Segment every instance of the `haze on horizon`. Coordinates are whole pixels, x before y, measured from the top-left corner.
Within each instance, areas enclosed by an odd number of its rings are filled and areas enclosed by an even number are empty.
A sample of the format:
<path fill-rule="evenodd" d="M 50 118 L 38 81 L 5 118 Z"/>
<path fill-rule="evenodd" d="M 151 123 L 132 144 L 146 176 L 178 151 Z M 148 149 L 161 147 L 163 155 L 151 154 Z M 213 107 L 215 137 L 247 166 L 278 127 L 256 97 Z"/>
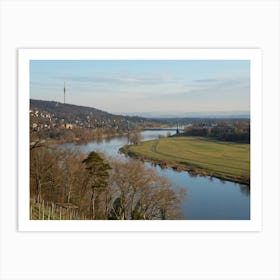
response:
<path fill-rule="evenodd" d="M 172 116 L 196 114 L 208 115 L 215 114 L 250 114 L 250 61 L 245 60 L 124 60 L 33 60 L 30 63 L 30 99 L 36 99 L 63 102 L 63 96 L 64 80 L 66 84 L 66 103 L 92 107 L 112 113 L 122 114 Z"/>

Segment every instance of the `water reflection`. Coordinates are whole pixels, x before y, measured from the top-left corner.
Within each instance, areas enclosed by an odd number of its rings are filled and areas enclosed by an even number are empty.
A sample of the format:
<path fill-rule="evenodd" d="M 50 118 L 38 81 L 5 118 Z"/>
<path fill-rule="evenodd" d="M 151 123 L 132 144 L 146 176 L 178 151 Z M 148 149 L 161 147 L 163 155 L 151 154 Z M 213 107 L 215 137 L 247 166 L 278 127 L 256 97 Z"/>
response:
<path fill-rule="evenodd" d="M 250 196 L 250 186 L 244 185 L 239 185 L 241 193 L 247 196 Z"/>

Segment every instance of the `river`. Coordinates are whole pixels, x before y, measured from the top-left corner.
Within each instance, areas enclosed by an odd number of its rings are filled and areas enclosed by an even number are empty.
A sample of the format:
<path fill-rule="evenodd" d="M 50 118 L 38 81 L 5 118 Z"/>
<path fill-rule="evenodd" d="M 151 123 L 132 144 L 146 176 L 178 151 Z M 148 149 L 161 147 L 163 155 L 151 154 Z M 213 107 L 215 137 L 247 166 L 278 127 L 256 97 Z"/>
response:
<path fill-rule="evenodd" d="M 156 169 L 159 174 L 165 176 L 171 181 L 174 186 L 178 186 L 184 188 L 187 192 L 186 199 L 181 203 L 182 211 L 186 219 L 193 220 L 246 220 L 250 219 L 250 191 L 248 186 L 242 185 L 227 181 L 223 181 L 215 178 L 196 176 L 191 175 L 187 172 L 178 172 L 171 169 L 162 169 L 158 166 L 153 166 L 149 163 L 144 164 Z M 85 153 L 92 151 L 98 151 L 105 152 L 107 155 L 117 157 L 124 158 L 126 157 L 118 152 L 119 148 L 128 143 L 128 140 L 126 136 L 121 136 L 108 139 L 104 139 L 100 141 L 95 141 L 84 144 L 76 144 L 72 143 L 62 144 L 63 148 L 70 149 L 77 149 Z M 156 138 L 160 135 L 166 136 L 168 131 L 161 130 L 159 131 L 145 131 L 141 132 L 143 141 L 151 140 Z M 170 133 L 173 134 L 174 130 Z"/>

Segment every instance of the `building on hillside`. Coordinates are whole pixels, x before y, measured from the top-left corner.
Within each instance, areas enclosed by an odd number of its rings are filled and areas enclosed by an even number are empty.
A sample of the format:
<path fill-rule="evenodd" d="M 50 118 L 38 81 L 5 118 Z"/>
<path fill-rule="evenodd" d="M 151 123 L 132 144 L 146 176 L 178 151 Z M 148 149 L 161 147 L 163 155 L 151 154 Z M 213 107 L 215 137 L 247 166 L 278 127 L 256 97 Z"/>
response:
<path fill-rule="evenodd" d="M 65 126 L 66 129 L 73 129 L 73 125 L 71 123 L 67 123 Z"/>

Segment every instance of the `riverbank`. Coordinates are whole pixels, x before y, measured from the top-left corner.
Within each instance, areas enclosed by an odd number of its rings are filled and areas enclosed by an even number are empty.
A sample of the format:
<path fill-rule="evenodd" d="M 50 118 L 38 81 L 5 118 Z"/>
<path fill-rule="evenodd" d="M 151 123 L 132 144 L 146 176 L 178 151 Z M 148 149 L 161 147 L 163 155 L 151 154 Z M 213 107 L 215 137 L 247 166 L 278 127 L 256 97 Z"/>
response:
<path fill-rule="evenodd" d="M 214 177 L 223 180 L 248 185 L 250 185 L 250 144 L 242 144 L 238 143 L 217 141 L 201 137 L 180 136 L 178 137 L 166 137 L 155 140 L 143 142 L 137 145 L 127 145 L 121 148 L 120 152 L 134 158 L 140 159 L 160 166 L 164 168 L 171 168 L 178 171 L 187 171 L 192 175 L 197 175 Z"/>
<path fill-rule="evenodd" d="M 39 139 L 35 140 L 30 143 L 30 146 L 34 145 L 35 143 L 39 143 L 41 147 L 42 146 L 50 146 L 64 144 L 68 144 L 72 143 L 77 144 L 86 144 L 95 141 L 102 141 L 106 139 L 111 139 L 119 137 L 128 137 L 129 133 L 127 132 L 117 132 L 119 133 L 105 134 L 101 134 L 97 136 L 92 137 L 87 139 L 85 139 L 81 137 L 74 137 L 66 139 L 55 139 L 57 138 L 51 139 L 53 138 Z M 139 131 L 134 131 L 137 132 Z"/>

